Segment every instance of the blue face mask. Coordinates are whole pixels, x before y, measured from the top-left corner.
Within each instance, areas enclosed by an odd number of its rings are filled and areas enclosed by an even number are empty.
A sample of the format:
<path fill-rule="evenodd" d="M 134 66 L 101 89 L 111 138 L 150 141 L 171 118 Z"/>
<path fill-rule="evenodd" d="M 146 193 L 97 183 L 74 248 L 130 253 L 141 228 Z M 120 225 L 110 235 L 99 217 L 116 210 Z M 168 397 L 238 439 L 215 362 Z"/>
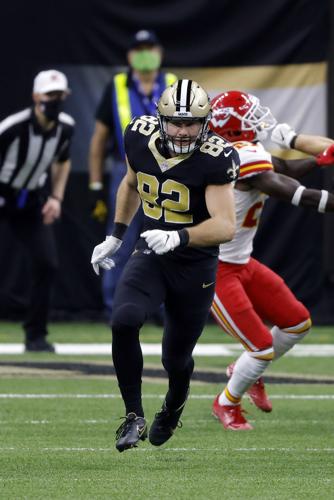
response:
<path fill-rule="evenodd" d="M 40 110 L 49 121 L 54 121 L 58 119 L 58 114 L 62 111 L 63 103 L 62 99 L 53 99 L 49 101 L 41 101 L 40 104 Z"/>

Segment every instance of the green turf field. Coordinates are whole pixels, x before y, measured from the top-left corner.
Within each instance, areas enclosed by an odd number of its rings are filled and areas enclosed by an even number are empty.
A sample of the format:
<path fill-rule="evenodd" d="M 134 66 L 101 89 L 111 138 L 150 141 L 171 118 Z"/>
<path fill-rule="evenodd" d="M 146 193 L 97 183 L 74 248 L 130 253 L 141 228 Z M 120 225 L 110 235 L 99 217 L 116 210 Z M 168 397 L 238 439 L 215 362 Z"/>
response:
<path fill-rule="evenodd" d="M 144 441 L 137 449 L 119 453 L 114 449 L 114 433 L 121 421 L 123 409 L 114 378 L 109 376 L 84 376 L 76 371 L 54 370 L 51 364 L 60 359 L 57 355 L 24 354 L 0 358 L 1 379 L 0 398 L 0 499 L 9 499 L 199 499 L 332 499 L 334 495 L 334 440 L 333 425 L 334 403 L 334 384 L 271 384 L 267 386 L 275 408 L 271 414 L 263 414 L 246 400 L 247 417 L 254 426 L 254 431 L 242 432 L 225 431 L 211 415 L 212 399 L 223 387 L 218 384 L 193 382 L 191 395 L 182 418 L 184 427 L 177 430 L 174 437 L 159 449 Z M 308 375 L 318 380 L 322 376 L 334 379 L 334 358 L 287 358 L 272 365 L 271 372 L 295 375 Z M 50 340 L 54 342 L 108 342 L 111 336 L 107 327 L 93 324 L 53 324 L 51 328 Z M 144 379 L 144 405 L 149 423 L 161 404 L 166 390 L 166 380 Z M 22 338 L 19 325 L 0 323 L 0 342 L 21 342 Z M 196 369 L 223 370 L 230 359 L 196 357 Z M 314 328 L 312 343 L 334 343 L 334 328 Z M 14 367 L 5 364 L 9 359 L 25 361 L 48 361 L 49 369 Z M 215 326 L 207 328 L 201 341 L 212 342 L 230 341 Z M 63 361 L 111 363 L 107 357 L 63 357 Z M 153 327 L 145 327 L 142 338 L 146 342 L 158 342 L 161 332 Z M 146 357 L 145 366 L 160 366 L 158 357 Z"/>
<path fill-rule="evenodd" d="M 110 342 L 111 338 L 111 332 L 109 327 L 102 323 L 83 323 L 73 322 L 66 323 L 56 322 L 49 325 L 50 336 L 49 339 L 53 342 Z M 0 321 L 0 342 L 23 342 L 23 335 L 20 323 Z M 323 327 L 313 327 L 311 332 L 303 341 L 307 343 L 334 343 L 334 326 L 325 326 Z M 224 333 L 219 327 L 214 324 L 210 324 L 205 329 L 200 339 L 200 342 L 207 343 L 226 343 L 235 342 L 235 340 Z M 145 324 L 141 332 L 141 337 L 144 342 L 156 342 L 160 340 L 162 329 L 153 325 Z"/>

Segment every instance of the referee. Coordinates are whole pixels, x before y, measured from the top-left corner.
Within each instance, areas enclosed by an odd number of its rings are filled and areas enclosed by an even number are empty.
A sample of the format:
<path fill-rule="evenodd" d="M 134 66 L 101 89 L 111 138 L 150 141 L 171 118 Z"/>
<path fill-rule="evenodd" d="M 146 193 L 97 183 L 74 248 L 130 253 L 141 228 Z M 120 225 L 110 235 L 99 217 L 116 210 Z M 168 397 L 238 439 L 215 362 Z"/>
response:
<path fill-rule="evenodd" d="M 61 215 L 61 206 L 71 165 L 69 150 L 74 128 L 74 119 L 60 110 L 69 92 L 67 77 L 56 69 L 39 72 L 33 82 L 33 106 L 5 118 L 0 124 L 0 220 L 6 219 L 18 241 L 23 244 L 29 258 L 32 271 L 32 284 L 30 298 L 24 324 L 26 351 L 40 351 L 55 352 L 54 346 L 46 340 L 50 293 L 58 263 L 57 253 L 52 225 Z"/>

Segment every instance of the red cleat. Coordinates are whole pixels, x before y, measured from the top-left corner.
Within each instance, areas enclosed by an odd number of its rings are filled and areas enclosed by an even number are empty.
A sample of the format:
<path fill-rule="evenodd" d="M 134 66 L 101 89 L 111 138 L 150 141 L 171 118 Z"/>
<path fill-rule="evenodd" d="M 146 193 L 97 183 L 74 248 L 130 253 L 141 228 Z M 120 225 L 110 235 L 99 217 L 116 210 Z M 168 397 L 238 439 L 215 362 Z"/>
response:
<path fill-rule="evenodd" d="M 272 412 L 272 404 L 267 395 L 265 390 L 265 386 L 262 377 L 260 377 L 248 390 L 247 392 L 250 398 L 251 402 L 261 410 L 265 412 Z"/>
<path fill-rule="evenodd" d="M 261 410 L 265 412 L 272 412 L 272 404 L 268 397 L 266 393 L 264 382 L 262 376 L 247 390 L 247 392 L 250 398 L 251 402 Z M 226 372 L 227 376 L 230 378 L 232 375 L 235 363 L 232 363 L 227 367 Z"/>
<path fill-rule="evenodd" d="M 215 399 L 213 405 L 213 416 L 220 420 L 223 425 L 225 429 L 236 430 L 234 431 L 243 430 L 252 430 L 253 428 L 249 423 L 243 416 L 243 411 L 240 404 L 235 406 L 224 405 L 220 405 L 218 401 L 219 395 Z"/>

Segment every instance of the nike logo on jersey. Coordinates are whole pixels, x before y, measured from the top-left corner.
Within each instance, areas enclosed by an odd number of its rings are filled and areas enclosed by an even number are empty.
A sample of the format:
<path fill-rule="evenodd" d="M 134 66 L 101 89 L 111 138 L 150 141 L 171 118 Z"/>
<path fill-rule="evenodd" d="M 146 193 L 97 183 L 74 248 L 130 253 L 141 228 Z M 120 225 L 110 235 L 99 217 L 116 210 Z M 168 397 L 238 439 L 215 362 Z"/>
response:
<path fill-rule="evenodd" d="M 233 150 L 231 149 L 227 154 L 224 150 L 224 155 L 225 157 L 229 157 Z"/>
<path fill-rule="evenodd" d="M 214 282 L 206 283 L 202 283 L 202 288 L 207 288 L 214 284 L 216 282 L 212 281 Z"/>

